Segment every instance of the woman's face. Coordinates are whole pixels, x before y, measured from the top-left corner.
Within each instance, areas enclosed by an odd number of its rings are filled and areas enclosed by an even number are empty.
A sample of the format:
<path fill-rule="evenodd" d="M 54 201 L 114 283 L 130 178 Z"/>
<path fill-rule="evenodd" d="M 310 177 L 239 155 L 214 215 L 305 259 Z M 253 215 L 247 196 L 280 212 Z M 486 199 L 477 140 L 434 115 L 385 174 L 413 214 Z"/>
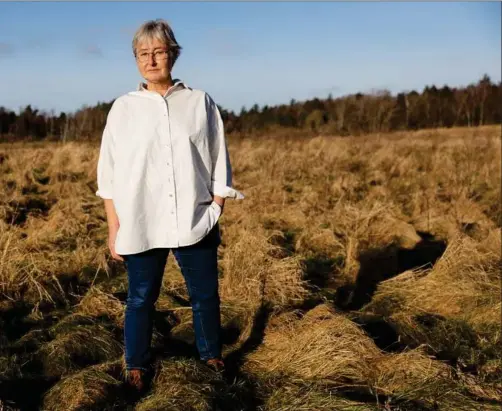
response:
<path fill-rule="evenodd" d="M 139 43 L 136 48 L 136 62 L 141 75 L 148 81 L 152 83 L 164 82 L 169 78 L 170 72 L 170 65 L 169 56 L 167 52 L 168 48 L 166 44 L 157 39 L 151 39 L 147 41 Z"/>

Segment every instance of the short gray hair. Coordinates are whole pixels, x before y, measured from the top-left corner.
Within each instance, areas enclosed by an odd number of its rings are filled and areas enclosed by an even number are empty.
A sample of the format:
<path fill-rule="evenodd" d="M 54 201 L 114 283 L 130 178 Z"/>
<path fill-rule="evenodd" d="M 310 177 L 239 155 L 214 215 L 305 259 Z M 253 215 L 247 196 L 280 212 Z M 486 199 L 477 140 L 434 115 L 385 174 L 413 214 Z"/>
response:
<path fill-rule="evenodd" d="M 140 26 L 133 37 L 132 46 L 134 55 L 136 56 L 136 48 L 138 44 L 146 39 L 153 39 L 155 38 L 165 43 L 168 48 L 169 59 L 171 67 L 172 67 L 178 58 L 182 49 L 182 48 L 178 43 L 170 26 L 164 19 L 157 19 L 155 20 L 151 20 L 144 23 Z"/>

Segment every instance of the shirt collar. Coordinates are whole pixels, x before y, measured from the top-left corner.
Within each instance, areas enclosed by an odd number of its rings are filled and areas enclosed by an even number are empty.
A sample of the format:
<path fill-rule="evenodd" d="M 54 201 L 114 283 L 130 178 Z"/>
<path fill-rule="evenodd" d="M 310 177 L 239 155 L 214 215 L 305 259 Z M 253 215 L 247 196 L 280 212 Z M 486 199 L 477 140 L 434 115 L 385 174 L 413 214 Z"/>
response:
<path fill-rule="evenodd" d="M 173 82 L 173 86 L 168 90 L 174 89 L 179 87 L 188 88 L 188 87 L 182 80 L 178 79 L 174 79 Z M 137 91 L 148 91 L 146 83 L 142 82 L 141 82 L 138 84 Z"/>

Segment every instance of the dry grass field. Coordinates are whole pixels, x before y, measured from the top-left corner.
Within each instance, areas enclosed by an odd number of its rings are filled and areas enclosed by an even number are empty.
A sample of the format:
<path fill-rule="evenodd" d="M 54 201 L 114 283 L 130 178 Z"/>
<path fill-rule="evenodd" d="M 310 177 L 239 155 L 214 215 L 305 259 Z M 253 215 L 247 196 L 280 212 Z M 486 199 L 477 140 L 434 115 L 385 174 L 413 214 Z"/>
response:
<path fill-rule="evenodd" d="M 500 126 L 467 129 L 431 130 L 359 137 L 265 138 L 258 140 L 229 140 L 235 186 L 247 196 L 244 201 L 228 201 L 221 221 L 220 278 L 227 378 L 211 373 L 196 361 L 188 296 L 174 259 L 170 255 L 159 300 L 154 341 L 157 369 L 151 392 L 135 399 L 122 383 L 123 317 L 127 283 L 123 264 L 110 259 L 107 247 L 107 229 L 102 199 L 95 196 L 98 144 L 0 144 L 0 410 L 256 410 L 283 411 L 316 410 L 499 410 L 502 399 L 501 293 L 500 273 L 502 212 L 500 199 L 501 167 Z"/>

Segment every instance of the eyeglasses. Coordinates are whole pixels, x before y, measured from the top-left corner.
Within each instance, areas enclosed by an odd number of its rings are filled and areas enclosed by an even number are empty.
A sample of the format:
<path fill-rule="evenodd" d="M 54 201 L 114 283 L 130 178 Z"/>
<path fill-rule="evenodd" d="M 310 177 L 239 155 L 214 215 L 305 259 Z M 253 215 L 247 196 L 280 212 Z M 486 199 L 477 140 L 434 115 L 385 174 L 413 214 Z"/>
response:
<path fill-rule="evenodd" d="M 149 60 L 149 56 L 153 54 L 155 61 L 159 61 L 166 60 L 168 56 L 168 51 L 164 50 L 157 50 L 152 53 L 143 51 L 137 54 L 136 57 L 140 62 L 146 62 Z"/>

